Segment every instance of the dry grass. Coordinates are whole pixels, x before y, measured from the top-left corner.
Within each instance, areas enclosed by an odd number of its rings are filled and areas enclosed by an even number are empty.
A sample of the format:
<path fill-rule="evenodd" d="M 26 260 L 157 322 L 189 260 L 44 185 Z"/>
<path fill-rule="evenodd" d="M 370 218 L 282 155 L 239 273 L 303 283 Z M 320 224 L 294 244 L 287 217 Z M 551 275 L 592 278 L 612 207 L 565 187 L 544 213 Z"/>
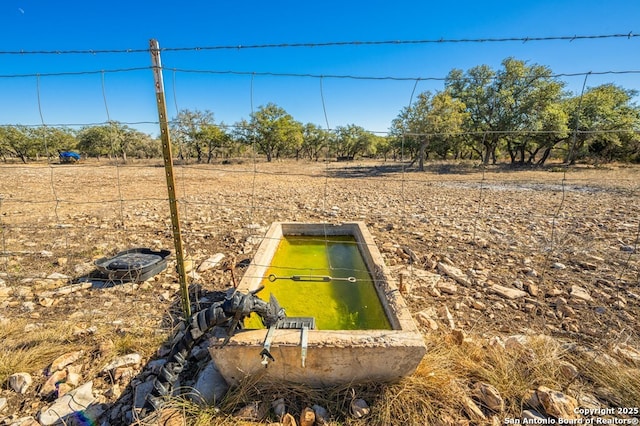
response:
<path fill-rule="evenodd" d="M 225 426 L 245 425 L 249 423 L 233 416 L 234 411 L 257 401 L 264 415 L 262 423 L 269 424 L 278 421 L 270 408 L 272 401 L 283 397 L 288 411 L 297 418 L 304 408 L 317 404 L 330 410 L 334 425 L 448 424 L 470 420 L 466 405 L 471 397 L 479 407 L 483 406 L 473 395 L 473 384 L 481 382 L 493 385 L 504 399 L 505 410 L 496 414 L 483 407 L 488 422 L 493 414 L 498 420 L 508 417 L 518 418 L 523 408 L 523 400 L 528 391 L 542 385 L 576 395 L 589 393 L 618 406 L 638 406 L 640 402 L 640 370 L 620 364 L 613 369 L 609 356 L 594 351 L 580 350 L 545 336 L 528 337 L 526 346 L 505 349 L 498 345 L 488 345 L 487 339 L 467 339 L 460 345 L 442 332 L 425 336 L 428 351 L 415 373 L 396 384 L 366 383 L 319 389 L 306 386 L 269 382 L 259 377 L 249 378 L 230 391 L 218 407 L 201 407 L 185 398 L 174 398 L 166 406 L 186 419 L 187 424 L 199 426 L 213 424 Z M 24 342 L 26 320 L 5 322 L 0 329 L 3 350 L 0 354 L 0 381 L 5 382 L 10 374 L 17 371 L 34 372 L 46 368 L 51 361 L 63 353 L 87 347 L 87 342 L 74 337 L 67 325 L 54 330 L 49 327 L 29 331 L 29 343 Z M 132 352 L 147 353 L 158 348 L 165 336 L 142 332 L 135 334 L 97 334 L 90 337 L 96 347 L 99 342 L 112 341 L 110 357 Z M 348 411 L 353 398 L 363 398 L 371 407 L 371 414 L 364 419 L 354 419 Z M 563 362 L 570 362 L 578 368 L 579 376 L 571 379 L 563 375 L 560 367 Z"/>
<path fill-rule="evenodd" d="M 612 361 L 610 357 L 601 351 L 573 350 L 568 355 L 568 359 L 578 367 L 585 390 L 594 393 L 602 400 L 612 405 L 622 407 L 640 407 L 640 368 L 630 366 Z"/>
<path fill-rule="evenodd" d="M 429 349 L 415 373 L 398 383 L 364 383 L 319 389 L 301 385 L 268 382 L 257 376 L 248 378 L 230 391 L 218 407 L 201 407 L 185 398 L 174 398 L 166 405 L 170 412 L 177 413 L 190 425 L 202 426 L 213 424 L 225 426 L 256 424 L 233 416 L 241 408 L 253 403 L 258 403 L 263 416 L 260 424 L 277 423 L 278 420 L 270 409 L 272 401 L 283 397 L 288 412 L 297 418 L 304 408 L 317 404 L 328 409 L 332 417 L 332 425 L 358 426 L 363 425 L 429 424 L 443 425 L 462 424 L 469 421 L 473 424 L 502 420 L 507 417 L 519 418 L 527 392 L 540 386 L 560 389 L 576 397 L 583 393 L 596 394 L 602 401 L 609 395 L 616 399 L 609 402 L 614 405 L 630 407 L 640 405 L 640 369 L 628 367 L 612 369 L 610 364 L 594 361 L 593 353 L 572 351 L 556 340 L 543 336 L 528 337 L 526 346 L 506 349 L 499 346 L 487 346 L 487 340 L 467 340 L 461 346 L 442 334 L 433 334 L 425 338 Z M 483 407 L 486 420 L 475 419 L 466 411 L 470 398 L 481 408 L 482 403 L 473 396 L 473 385 L 480 382 L 491 384 L 498 390 L 505 403 L 505 410 L 496 414 Z M 355 398 L 363 398 L 371 407 L 371 414 L 363 419 L 354 419 L 349 412 L 350 402 Z M 578 368 L 579 376 L 573 379 L 562 374 L 561 365 L 569 361 Z"/>
<path fill-rule="evenodd" d="M 576 355 L 559 342 L 544 336 L 528 337 L 526 346 L 505 349 L 499 346 L 487 346 L 487 339 L 467 340 L 461 345 L 455 344 L 444 334 L 433 334 L 425 338 L 429 350 L 414 375 L 392 384 L 370 383 L 316 389 L 300 385 L 266 382 L 257 377 L 250 378 L 231 390 L 218 407 L 200 407 L 184 399 L 173 399 L 168 406 L 179 409 L 191 425 L 243 425 L 248 423 L 233 416 L 234 411 L 257 401 L 264 413 L 262 425 L 278 421 L 270 409 L 272 401 L 283 397 L 288 412 L 298 419 L 303 408 L 317 404 L 328 409 L 332 416 L 332 424 L 349 426 L 366 425 L 461 424 L 469 421 L 473 424 L 502 420 L 507 417 L 519 418 L 527 392 L 540 386 L 561 390 L 576 397 L 587 392 L 601 397 L 608 388 L 610 395 L 615 395 L 620 406 L 638 406 L 640 402 L 640 370 L 633 368 L 612 369 L 584 354 Z M 493 385 L 505 401 L 505 410 L 499 413 L 492 412 L 474 397 L 473 385 L 480 382 Z M 365 399 L 371 407 L 371 414 L 363 419 L 354 419 L 348 411 L 353 397 Z M 579 376 L 573 379 L 562 374 L 561 365 L 569 361 L 578 368 Z M 469 398 L 485 412 L 486 420 L 476 418 L 468 413 Z"/>
<path fill-rule="evenodd" d="M 592 307 L 612 307 L 611 287 L 626 287 L 637 294 L 637 257 L 620 250 L 620 244 L 633 245 L 637 241 L 638 167 L 574 168 L 553 173 L 548 170 L 481 170 L 468 166 L 452 167 L 439 173 L 436 165 L 427 173 L 401 173 L 386 165 L 339 166 L 302 162 L 259 164 L 259 174 L 249 164 L 218 167 L 200 165 L 179 169 L 180 185 L 185 203 L 184 227 L 187 252 L 199 261 L 214 253 L 251 255 L 245 246 L 246 224 L 268 224 L 275 220 L 326 221 L 325 206 L 339 206 L 335 221 L 365 220 L 381 245 L 392 243 L 433 261 L 446 257 L 461 268 L 484 267 L 493 283 L 508 285 L 521 276 L 524 258 L 545 278 L 542 287 L 558 286 L 566 298 L 569 285 L 583 285 L 596 298 L 592 304 L 575 306 L 576 314 L 560 319 L 547 315 L 531 323 L 521 308 L 492 309 L 492 301 L 484 300 L 488 311 L 460 310 L 456 324 L 466 331 L 513 334 L 531 330 L 569 338 L 581 344 L 602 344 L 612 329 L 632 328 L 632 345 L 637 347 L 638 302 L 628 296 L 625 311 L 612 311 L 611 315 L 594 315 Z M 201 407 L 179 399 L 170 403 L 193 424 L 235 425 L 244 423 L 231 416 L 238 408 L 257 400 L 269 407 L 272 400 L 281 397 L 296 418 L 305 406 L 320 404 L 330 411 L 336 424 L 451 424 L 469 419 L 465 408 L 477 382 L 492 384 L 505 399 L 505 410 L 494 417 L 520 416 L 525 392 L 542 385 L 574 395 L 593 394 L 603 403 L 640 407 L 640 374 L 637 366 L 608 363 L 604 356 L 570 350 L 561 342 L 542 337 L 529 339 L 526 350 L 502 350 L 487 346 L 487 339 L 473 336 L 474 341 L 457 345 L 445 333 L 425 335 L 428 352 L 415 374 L 395 384 L 369 383 L 325 389 L 249 381 L 232 390 L 218 409 Z M 2 239 L 10 255 L 0 265 L 7 287 L 21 286 L 26 278 L 37 282 L 47 273 L 58 272 L 77 277 L 75 266 L 90 265 L 94 258 L 133 246 L 154 244 L 172 248 L 166 204 L 163 172 L 152 164 L 119 168 L 117 183 L 112 166 L 89 164 L 70 167 L 10 167 L 0 185 L 3 201 Z M 0 382 L 5 386 L 8 375 L 21 371 L 38 374 L 61 354 L 80 349 L 85 351 L 83 379 L 93 379 L 104 365 L 117 356 L 135 352 L 148 360 L 169 337 L 171 298 L 178 307 L 175 272 L 170 269 L 147 289 L 88 290 L 60 299 L 61 304 L 28 312 L 15 296 L 0 317 Z M 371 413 L 366 420 L 353 420 L 348 413 L 353 394 L 371 404 Z M 431 305 L 463 303 L 463 290 L 450 298 L 410 303 L 413 314 Z M 214 271 L 202 275 L 206 288 L 219 289 L 229 285 L 227 276 Z M 37 407 L 37 395 L 16 396 L 14 407 Z M 568 361 L 578 367 L 578 378 L 562 376 L 561 364 Z M 540 299 L 544 313 L 556 312 L 554 298 Z M 475 233 L 489 242 L 486 248 L 468 245 Z M 591 256 L 588 271 L 578 268 L 583 252 Z M 96 379 L 96 391 L 104 394 L 112 383 Z M 59 205 L 51 198 L 52 182 L 65 201 Z M 74 326 L 97 329 L 90 334 L 73 335 Z M 390 266 L 401 266 L 403 260 L 389 251 Z M 571 186 L 592 191 L 569 191 L 561 197 L 559 187 Z M 116 184 L 126 199 L 115 202 L 112 187 Z M 71 224 L 62 241 L 58 223 Z M 548 265 L 558 260 L 569 268 L 555 270 Z M 555 238 L 549 255 L 545 250 L 552 234 Z M 39 255 L 41 249 L 55 253 L 52 258 Z M 518 183 L 531 186 L 534 190 L 517 190 Z M 25 326 L 42 323 L 44 327 L 26 330 Z M 576 325 L 576 330 L 567 333 L 563 325 Z M 493 229 L 505 231 L 506 237 L 493 233 Z M 265 421 L 277 421 L 270 411 Z M 85 191 L 66 191 L 81 186 Z M 62 256 L 67 262 L 55 263 Z"/>
<path fill-rule="evenodd" d="M 25 319 L 16 319 L 2 323 L 0 327 L 0 341 L 3 345 L 0 349 L 0 383 L 6 383 L 9 376 L 17 372 L 25 372 L 35 375 L 39 375 L 58 357 L 69 352 L 83 350 L 87 357 L 93 358 L 100 356 L 100 361 L 87 364 L 89 369 L 85 374 L 96 374 L 104 364 L 117 356 L 136 352 L 147 358 L 153 354 L 167 337 L 157 333 L 151 334 L 147 332 L 131 333 L 117 333 L 110 329 L 99 330 L 89 336 L 80 334 L 74 334 L 72 324 L 63 321 L 50 323 L 45 327 L 29 328 L 34 323 Z"/>
<path fill-rule="evenodd" d="M 61 322 L 54 327 L 50 325 L 33 329 L 24 328 L 31 323 L 24 319 L 15 319 L 1 324 L 0 329 L 0 341 L 2 345 L 0 352 L 0 383 L 5 383 L 10 375 L 17 372 L 24 372 L 33 373 L 44 369 L 57 357 L 68 352 L 81 349 L 81 343 L 74 339 L 69 325 Z"/>

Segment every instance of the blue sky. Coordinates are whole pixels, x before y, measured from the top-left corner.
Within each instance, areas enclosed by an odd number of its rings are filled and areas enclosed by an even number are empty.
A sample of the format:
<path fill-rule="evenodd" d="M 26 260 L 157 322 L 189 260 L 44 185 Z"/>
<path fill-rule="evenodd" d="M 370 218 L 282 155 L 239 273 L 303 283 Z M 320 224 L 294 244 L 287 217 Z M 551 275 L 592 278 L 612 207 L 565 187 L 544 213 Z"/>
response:
<path fill-rule="evenodd" d="M 622 34 L 640 34 L 640 1 L 468 1 L 446 2 L 416 1 L 243 1 L 154 1 L 0 0 L 0 52 L 33 51 L 148 49 L 149 38 L 157 38 L 162 48 L 353 41 L 416 40 Z M 391 121 L 410 101 L 415 81 L 336 79 L 335 75 L 424 78 L 445 77 L 452 68 L 468 69 L 482 63 L 497 69 L 504 58 L 513 57 L 550 67 L 556 74 L 640 70 L 640 37 L 596 40 L 467 43 L 262 49 L 167 51 L 162 54 L 169 117 L 181 109 L 211 110 L 217 122 L 232 124 L 268 102 L 277 103 L 300 121 L 332 127 L 354 123 L 373 131 L 387 131 Z M 113 120 L 129 123 L 158 121 L 148 52 L 137 53 L 32 55 L 0 54 L 0 124 L 66 124 L 83 125 Z M 612 82 L 628 89 L 640 89 L 640 73 L 588 77 L 587 87 Z M 442 81 L 420 81 L 416 92 L 442 90 Z M 585 76 L 564 77 L 570 91 L 579 92 Z M 259 73 L 314 74 L 325 78 L 266 76 Z M 233 71 L 241 74 L 211 73 L 187 73 L 180 70 Z M 158 125 L 131 124 L 154 135 Z M 87 74 L 51 76 L 45 74 L 70 72 Z M 134 67 L 141 70 L 113 72 Z"/>

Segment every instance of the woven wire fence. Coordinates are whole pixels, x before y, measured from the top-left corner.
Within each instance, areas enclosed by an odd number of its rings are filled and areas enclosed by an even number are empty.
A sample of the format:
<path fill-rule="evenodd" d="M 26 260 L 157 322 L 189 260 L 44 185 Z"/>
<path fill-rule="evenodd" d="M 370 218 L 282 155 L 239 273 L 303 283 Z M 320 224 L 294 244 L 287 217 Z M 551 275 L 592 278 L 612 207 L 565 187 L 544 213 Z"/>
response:
<path fill-rule="evenodd" d="M 636 167 L 558 167 L 541 170 L 519 170 L 479 165 L 477 161 L 426 162 L 426 171 L 417 171 L 401 153 L 394 160 L 366 159 L 343 163 L 327 156 L 318 161 L 292 160 L 266 162 L 253 146 L 232 161 L 199 164 L 192 161 L 176 161 L 175 169 L 185 251 L 197 309 L 199 290 L 228 288 L 242 274 L 270 224 L 276 221 L 331 223 L 362 221 L 371 230 L 394 278 L 402 283 L 411 312 L 415 314 L 433 306 L 451 311 L 453 322 L 441 316 L 441 326 L 458 328 L 481 335 L 531 333 L 556 335 L 596 345 L 638 344 L 637 322 L 640 317 L 640 264 L 637 256 L 640 234 L 640 181 Z M 134 247 L 174 250 L 165 175 L 161 160 L 121 160 L 115 157 L 59 165 L 56 152 L 49 151 L 45 136 L 43 158 L 23 164 L 9 161 L 0 163 L 0 291 L 3 321 L 21 319 L 33 329 L 65 320 L 80 333 L 93 328 L 165 330 L 167 313 L 178 316 L 179 296 L 175 263 L 170 256 L 167 270 L 144 282 L 122 283 L 95 273 L 96 261 Z M 74 71 L 0 76 L 0 84 L 16 81 L 34 95 L 32 105 L 41 120 L 28 126 L 39 128 L 81 127 L 109 123 L 120 118 L 118 103 L 108 97 L 129 74 L 147 79 L 151 100 L 153 91 L 150 66 L 93 71 Z M 410 106 L 420 82 L 443 80 L 430 77 L 388 77 L 180 69 L 164 68 L 172 106 L 176 114 L 191 105 L 181 104 L 180 81 L 199 78 L 204 86 L 219 87 L 228 76 L 244 80 L 246 111 L 255 112 L 261 78 L 311 81 L 324 127 L 332 131 L 332 103 L 326 89 L 331 84 L 399 84 Z M 65 86 L 75 80 L 90 93 L 91 102 L 104 104 L 104 122 L 77 122 L 74 117 L 49 122 L 47 117 L 64 106 L 55 104 L 55 85 Z M 235 261 L 206 271 L 198 266 L 218 252 Z M 118 120 L 124 125 L 159 125 L 154 116 L 137 120 Z M 54 52 L 61 55 L 96 55 L 90 51 Z M 633 72 L 621 70 L 607 73 L 608 78 Z M 586 72 L 570 75 L 583 80 L 594 73 Z M 458 41 L 463 42 L 509 42 L 514 40 Z M 246 46 L 256 48 L 274 48 L 291 46 Z M 53 52 L 22 52 L 45 56 Z M 215 50 L 194 47 L 193 52 Z"/>

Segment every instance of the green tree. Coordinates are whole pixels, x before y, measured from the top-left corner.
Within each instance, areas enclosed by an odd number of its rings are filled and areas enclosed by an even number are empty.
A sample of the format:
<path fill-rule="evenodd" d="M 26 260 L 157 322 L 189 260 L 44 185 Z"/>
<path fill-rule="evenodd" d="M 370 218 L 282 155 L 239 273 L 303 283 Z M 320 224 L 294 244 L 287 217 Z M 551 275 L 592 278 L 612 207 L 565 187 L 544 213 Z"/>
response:
<path fill-rule="evenodd" d="M 0 127 L 0 155 L 6 160 L 7 156 L 20 158 L 25 163 L 31 158 L 45 156 L 49 159 L 53 159 L 58 157 L 58 153 L 63 150 L 70 150 L 76 147 L 77 141 L 73 130 L 66 128 L 58 128 L 42 126 L 38 127 L 16 126 L 7 126 L 5 127 Z"/>
<path fill-rule="evenodd" d="M 558 117 L 554 105 L 561 101 L 564 84 L 553 77 L 550 68 L 539 65 L 527 65 L 524 61 L 508 58 L 503 61 L 501 70 L 494 71 L 485 65 L 472 68 L 465 74 L 459 70 L 450 71 L 445 84 L 447 92 L 466 105 L 469 116 L 467 123 L 468 139 L 486 164 L 491 160 L 495 163 L 497 156 L 496 152 L 501 143 L 506 147 L 512 162 L 525 162 L 525 152 L 536 150 L 535 145 L 541 143 L 548 148 L 549 138 L 534 139 L 528 130 L 537 128 L 552 127 Z M 555 139 L 562 138 L 562 128 L 557 128 L 558 134 L 554 135 Z"/>
<path fill-rule="evenodd" d="M 128 157 L 132 157 L 140 159 L 158 158 L 162 156 L 161 142 L 147 134 L 131 128 L 127 126 L 124 126 L 119 130 L 121 143 L 120 148 L 122 157 L 126 162 Z"/>
<path fill-rule="evenodd" d="M 179 146 L 178 155 L 181 158 L 188 158 L 195 155 L 198 163 L 203 162 L 204 155 L 208 152 L 211 156 L 213 143 L 211 138 L 212 132 L 211 128 L 215 126 L 214 121 L 214 116 L 211 111 L 187 110 L 180 110 L 176 118 L 172 120 L 170 129 L 173 140 Z"/>
<path fill-rule="evenodd" d="M 94 156 L 99 160 L 102 156 L 106 156 L 110 158 L 121 156 L 125 163 L 127 160 L 127 154 L 130 150 L 130 146 L 135 142 L 136 138 L 140 137 L 141 133 L 131 128 L 116 121 L 112 121 L 106 124 L 97 126 L 91 126 L 81 129 L 77 137 L 78 141 L 77 148 L 83 153 L 88 156 Z"/>
<path fill-rule="evenodd" d="M 46 132 L 45 136 L 47 143 L 47 154 L 51 156 L 56 155 L 61 151 L 68 151 L 76 149 L 77 143 L 76 133 L 74 130 L 66 128 L 46 128 Z"/>
<path fill-rule="evenodd" d="M 19 126 L 10 126 L 0 128 L 0 140 L 2 140 L 1 145 L 9 156 L 20 158 L 22 162 L 26 164 L 30 157 L 37 155 L 37 150 L 32 133 L 31 129 L 25 126 L 17 125 Z"/>
<path fill-rule="evenodd" d="M 223 127 L 212 124 L 203 125 L 197 137 L 206 143 L 207 155 L 207 163 L 211 163 L 212 159 L 217 158 L 219 154 L 225 157 L 229 157 L 233 147 L 231 136 L 223 129 Z"/>
<path fill-rule="evenodd" d="M 26 131 L 32 143 L 34 152 L 36 157 L 45 156 L 50 160 L 57 159 L 60 151 L 71 150 L 75 148 L 77 141 L 73 130 L 66 128 L 59 128 L 43 126 L 39 127 L 29 128 Z"/>
<path fill-rule="evenodd" d="M 524 148 L 528 154 L 528 163 L 542 166 L 548 159 L 553 149 L 560 143 L 567 140 L 569 136 L 568 117 L 566 105 L 566 101 L 562 101 L 555 103 L 551 103 L 538 114 L 537 119 L 532 125 L 532 129 L 535 133 L 531 136 L 533 143 L 525 145 Z M 536 160 L 537 154 L 542 152 L 540 158 Z"/>
<path fill-rule="evenodd" d="M 632 101 L 637 92 L 632 90 L 626 90 L 613 84 L 604 84 L 585 91 L 582 97 L 576 96 L 568 101 L 569 119 L 569 124 L 574 132 L 570 137 L 565 162 L 573 165 L 577 159 L 591 156 L 608 162 L 624 151 L 625 144 L 629 144 L 637 137 L 635 131 L 640 123 L 640 112 L 638 108 Z"/>
<path fill-rule="evenodd" d="M 335 143 L 335 152 L 337 157 L 345 157 L 352 158 L 359 155 L 374 153 L 375 145 L 375 135 L 361 127 L 354 124 L 350 124 L 346 126 L 338 126 L 335 130 L 336 134 Z"/>
<path fill-rule="evenodd" d="M 259 107 L 251 116 L 250 121 L 243 120 L 236 125 L 236 135 L 245 143 L 254 146 L 257 152 L 264 154 L 270 163 L 273 159 L 299 150 L 303 142 L 303 126 L 282 108 L 272 103 Z"/>
<path fill-rule="evenodd" d="M 311 160 L 318 161 L 322 152 L 327 150 L 332 138 L 332 133 L 312 123 L 307 123 L 303 129 L 303 140 L 301 149 L 302 149 L 303 154 Z"/>
<path fill-rule="evenodd" d="M 112 131 L 111 127 L 106 125 L 102 125 L 100 126 L 91 126 L 81 129 L 78 135 L 78 149 L 84 154 L 88 156 L 94 156 L 98 159 L 103 156 L 111 156 L 113 153 L 113 147 L 111 131 Z"/>
<path fill-rule="evenodd" d="M 561 118 L 556 107 L 562 101 L 564 83 L 560 82 L 552 76 L 552 72 L 548 67 L 537 65 L 527 66 L 524 61 L 508 58 L 503 63 L 503 70 L 498 71 L 496 82 L 499 86 L 497 103 L 500 111 L 499 116 L 502 117 L 503 129 L 508 131 L 503 138 L 512 163 L 524 164 L 526 160 L 526 152 L 532 150 L 540 141 L 529 130 L 543 129 L 556 139 L 566 137 L 566 130 L 562 126 L 556 127 L 558 123 L 556 119 Z M 542 143 L 545 145 L 551 138 L 547 137 L 542 139 Z"/>
<path fill-rule="evenodd" d="M 7 163 L 7 157 L 11 155 L 8 143 L 6 139 L 5 133 L 8 131 L 9 126 L 0 126 L 0 157 L 2 157 L 3 161 Z"/>
<path fill-rule="evenodd" d="M 470 147 L 482 158 L 486 165 L 493 156 L 494 160 L 499 140 L 499 136 L 496 132 L 500 125 L 496 110 L 496 98 L 495 94 L 496 88 L 494 84 L 495 72 L 486 64 L 469 69 L 466 73 L 456 68 L 449 73 L 445 82 L 445 89 L 452 97 L 459 100 L 465 104 L 468 115 L 468 119 L 465 124 L 465 138 Z"/>
<path fill-rule="evenodd" d="M 376 152 L 378 156 L 382 156 L 386 163 L 388 155 L 392 152 L 394 148 L 393 144 L 394 138 L 391 136 L 382 137 L 384 136 L 377 136 L 376 147 Z"/>
<path fill-rule="evenodd" d="M 428 91 L 419 94 L 415 102 L 408 107 L 404 108 L 392 124 L 395 133 L 406 134 L 406 139 L 417 153 L 413 161 L 419 160 L 419 169 L 424 171 L 424 158 L 428 158 L 429 152 L 434 152 L 444 160 L 451 151 L 459 151 L 459 142 L 463 124 L 467 118 L 468 114 L 463 103 L 459 100 L 452 98 L 448 92 L 439 92 L 434 95 Z"/>

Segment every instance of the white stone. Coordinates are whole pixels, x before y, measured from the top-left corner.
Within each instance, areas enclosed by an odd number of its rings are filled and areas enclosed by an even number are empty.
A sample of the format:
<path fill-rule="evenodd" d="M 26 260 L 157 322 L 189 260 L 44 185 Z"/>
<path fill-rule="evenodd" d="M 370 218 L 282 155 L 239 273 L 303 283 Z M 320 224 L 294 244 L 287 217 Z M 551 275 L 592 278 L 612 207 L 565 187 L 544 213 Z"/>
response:
<path fill-rule="evenodd" d="M 76 412 L 85 412 L 95 400 L 92 390 L 93 381 L 87 383 L 67 393 L 58 399 L 48 408 L 41 411 L 38 419 L 43 426 L 52 425 L 60 421 L 64 422 L 66 417 Z"/>
<path fill-rule="evenodd" d="M 6 423 L 10 426 L 37 426 L 40 424 L 31 416 L 26 416 L 18 418 L 15 418 L 13 415 L 9 423 Z"/>
<path fill-rule="evenodd" d="M 40 323 L 30 323 L 25 325 L 23 330 L 24 330 L 25 333 L 33 332 L 34 331 L 42 328 L 44 324 Z"/>
<path fill-rule="evenodd" d="M 25 372 L 19 372 L 21 373 L 16 373 L 9 376 L 9 385 L 11 389 L 18 393 L 22 394 L 26 393 L 26 392 L 33 382 L 33 380 L 30 374 Z"/>
<path fill-rule="evenodd" d="M 449 326 L 452 330 L 456 328 L 455 325 L 455 321 L 452 314 L 451 313 L 447 306 L 443 306 L 440 311 L 441 316 L 446 320 Z"/>
<path fill-rule="evenodd" d="M 32 312 L 34 311 L 36 306 L 34 302 L 30 301 L 27 301 L 22 303 L 22 309 L 27 312 Z"/>
<path fill-rule="evenodd" d="M 446 294 L 448 294 L 452 295 L 457 293 L 457 287 L 455 284 L 442 280 L 436 285 L 437 289 Z"/>
<path fill-rule="evenodd" d="M 69 279 L 69 276 L 59 273 L 55 272 L 47 276 L 47 279 L 54 280 L 65 280 Z"/>
<path fill-rule="evenodd" d="M 71 367 L 70 367 L 67 374 L 66 383 L 72 386 L 78 386 L 82 377 L 79 373 L 71 371 Z"/>
<path fill-rule="evenodd" d="M 189 396 L 193 401 L 201 405 L 206 406 L 213 405 L 220 401 L 226 393 L 229 387 L 227 383 L 215 366 L 214 362 L 209 362 L 205 368 L 199 375 L 193 388 L 193 393 Z"/>
<path fill-rule="evenodd" d="M 28 286 L 16 286 L 13 292 L 13 296 L 16 297 L 27 298 L 31 298 L 33 294 L 32 288 Z"/>
<path fill-rule="evenodd" d="M 224 259 L 225 255 L 221 253 L 218 253 L 210 257 L 204 261 L 200 264 L 197 270 L 199 272 L 203 272 L 214 268 Z"/>
<path fill-rule="evenodd" d="M 505 340 L 504 345 L 507 350 L 522 350 L 526 349 L 526 345 L 528 342 L 528 338 L 524 335 L 512 335 Z"/>
<path fill-rule="evenodd" d="M 404 268 L 398 272 L 407 291 L 411 291 L 416 288 L 420 288 L 433 289 L 436 284 L 442 279 L 441 275 L 432 272 L 417 268 Z"/>
<path fill-rule="evenodd" d="M 46 291 L 39 294 L 39 296 L 43 298 L 61 296 L 70 294 L 74 292 L 84 290 L 92 287 L 92 282 L 82 282 L 84 283 L 73 284 L 62 287 L 52 291 Z"/>
<path fill-rule="evenodd" d="M 66 381 L 67 374 L 67 370 L 62 370 L 60 371 L 55 371 L 47 380 L 40 389 L 39 394 L 42 396 L 47 396 L 55 392 L 59 392 L 59 386 Z"/>
<path fill-rule="evenodd" d="M 40 298 L 38 301 L 38 304 L 44 307 L 50 307 L 53 305 L 54 301 L 54 299 L 53 299 L 45 297 L 44 298 Z"/>
<path fill-rule="evenodd" d="M 5 398 L 0 398 L 0 412 L 2 412 L 7 406 L 7 399 Z"/>
<path fill-rule="evenodd" d="M 437 266 L 438 272 L 444 275 L 446 275 L 453 279 L 460 284 L 467 286 L 470 286 L 471 284 L 467 276 L 458 268 L 454 266 L 441 262 Z"/>
<path fill-rule="evenodd" d="M 563 376 L 565 378 L 568 380 L 574 380 L 579 374 L 578 370 L 576 366 L 570 363 L 565 361 L 560 363 L 560 372 Z"/>
<path fill-rule="evenodd" d="M 477 299 L 473 298 L 469 300 L 470 306 L 474 309 L 482 311 L 486 310 L 486 304 Z"/>
<path fill-rule="evenodd" d="M 464 410 L 470 418 L 475 423 L 479 423 L 479 421 L 486 420 L 486 417 L 482 411 L 473 400 L 465 395 L 462 399 L 462 405 Z"/>
<path fill-rule="evenodd" d="M 526 297 L 528 294 L 524 291 L 513 288 L 506 287 L 496 284 L 495 284 L 490 287 L 492 291 L 505 298 L 512 300 Z"/>
<path fill-rule="evenodd" d="M 547 418 L 537 411 L 533 409 L 529 410 L 524 410 L 521 415 L 523 422 L 528 419 L 530 424 L 549 424 Z"/>
<path fill-rule="evenodd" d="M 615 353 L 630 363 L 640 365 L 640 350 L 637 349 L 629 345 L 625 344 L 617 344 L 614 349 L 614 353 Z"/>
<path fill-rule="evenodd" d="M 498 336 L 494 336 L 489 339 L 488 343 L 489 347 L 500 350 L 504 350 L 506 349 L 504 341 Z"/>
<path fill-rule="evenodd" d="M 8 298 L 11 292 L 11 289 L 8 287 L 4 287 L 0 286 L 0 301 L 4 301 L 3 300 Z"/>
<path fill-rule="evenodd" d="M 434 331 L 438 329 L 438 325 L 431 315 L 424 310 L 417 313 L 416 316 L 417 321 L 424 326 Z"/>
<path fill-rule="evenodd" d="M 589 302 L 593 301 L 593 298 L 592 298 L 587 290 L 581 287 L 576 285 L 572 285 L 570 291 L 571 297 L 577 299 Z"/>
<path fill-rule="evenodd" d="M 362 418 L 366 416 L 370 413 L 370 409 L 368 404 L 362 399 L 356 399 L 351 402 L 350 407 L 351 414 L 356 418 Z"/>
<path fill-rule="evenodd" d="M 136 353 L 132 353 L 117 358 L 105 366 L 101 371 L 104 373 L 119 367 L 134 365 L 140 364 L 141 360 L 141 356 Z"/>

